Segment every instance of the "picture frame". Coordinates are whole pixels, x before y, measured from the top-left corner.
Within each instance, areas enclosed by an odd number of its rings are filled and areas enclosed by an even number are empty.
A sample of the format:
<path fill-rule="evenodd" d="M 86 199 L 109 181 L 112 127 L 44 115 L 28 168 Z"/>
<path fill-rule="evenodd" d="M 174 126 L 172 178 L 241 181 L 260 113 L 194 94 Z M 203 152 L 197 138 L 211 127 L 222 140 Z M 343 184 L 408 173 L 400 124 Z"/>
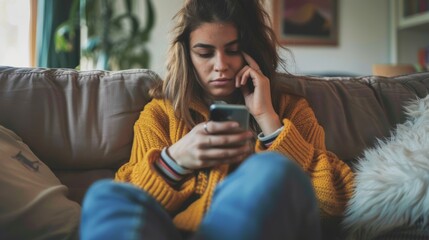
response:
<path fill-rule="evenodd" d="M 330 45 L 334 46 L 338 45 L 338 0 L 273 0 L 273 27 L 280 43 L 286 45 Z"/>

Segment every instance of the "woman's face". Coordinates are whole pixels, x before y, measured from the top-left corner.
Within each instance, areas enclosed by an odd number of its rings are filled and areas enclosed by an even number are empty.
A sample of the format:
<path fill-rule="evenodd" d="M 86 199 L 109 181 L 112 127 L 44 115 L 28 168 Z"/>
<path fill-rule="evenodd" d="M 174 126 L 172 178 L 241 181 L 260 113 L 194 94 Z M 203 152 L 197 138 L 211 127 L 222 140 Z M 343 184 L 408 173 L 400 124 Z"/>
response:
<path fill-rule="evenodd" d="M 190 56 L 199 78 L 202 86 L 206 93 L 217 100 L 225 100 L 232 95 L 235 90 L 235 77 L 238 72 L 244 65 L 244 60 L 239 46 L 237 29 L 231 24 L 225 23 L 204 23 L 190 33 Z"/>

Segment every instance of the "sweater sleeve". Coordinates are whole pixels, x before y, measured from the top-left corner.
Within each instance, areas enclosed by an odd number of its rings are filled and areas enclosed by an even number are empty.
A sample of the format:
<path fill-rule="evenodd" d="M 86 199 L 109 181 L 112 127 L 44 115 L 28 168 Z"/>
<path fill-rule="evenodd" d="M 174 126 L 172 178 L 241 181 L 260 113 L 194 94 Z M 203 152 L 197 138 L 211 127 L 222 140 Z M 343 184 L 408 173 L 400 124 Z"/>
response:
<path fill-rule="evenodd" d="M 354 176 L 350 168 L 334 154 L 326 150 L 324 130 L 318 123 L 314 113 L 306 100 L 302 98 L 295 101 L 289 100 L 285 100 L 290 105 L 292 105 L 292 109 L 287 110 L 280 114 L 283 119 L 284 128 L 268 149 L 259 141 L 256 143 L 256 151 L 268 150 L 281 152 L 299 164 L 311 179 L 318 200 L 322 215 L 335 216 L 343 216 L 346 205 L 351 196 L 352 192 Z M 289 108 L 285 106 L 284 109 Z"/>
<path fill-rule="evenodd" d="M 177 187 L 170 186 L 155 168 L 154 164 L 160 157 L 161 152 L 164 147 L 171 145 L 171 141 L 168 132 L 169 128 L 168 121 L 169 117 L 159 106 L 151 102 L 145 108 L 140 115 L 134 126 L 134 136 L 130 159 L 127 163 L 120 167 L 120 169 L 116 172 L 115 179 L 119 181 L 129 182 L 138 186 L 146 191 L 165 207 L 169 212 L 173 213 L 190 197 L 195 190 L 196 186 L 196 177 L 188 178 L 184 183 Z"/>

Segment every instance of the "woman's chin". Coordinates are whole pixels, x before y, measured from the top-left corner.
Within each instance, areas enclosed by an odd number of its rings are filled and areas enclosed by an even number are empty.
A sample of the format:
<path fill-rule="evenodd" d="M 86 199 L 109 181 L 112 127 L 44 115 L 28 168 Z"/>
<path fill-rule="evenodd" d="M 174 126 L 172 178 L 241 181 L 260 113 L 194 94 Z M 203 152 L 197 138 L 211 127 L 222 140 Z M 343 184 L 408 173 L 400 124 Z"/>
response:
<path fill-rule="evenodd" d="M 230 91 L 225 91 L 212 94 L 213 99 L 217 101 L 235 102 L 234 100 L 235 98 L 236 100 L 238 91 L 237 92 L 235 88 L 234 90 Z"/>

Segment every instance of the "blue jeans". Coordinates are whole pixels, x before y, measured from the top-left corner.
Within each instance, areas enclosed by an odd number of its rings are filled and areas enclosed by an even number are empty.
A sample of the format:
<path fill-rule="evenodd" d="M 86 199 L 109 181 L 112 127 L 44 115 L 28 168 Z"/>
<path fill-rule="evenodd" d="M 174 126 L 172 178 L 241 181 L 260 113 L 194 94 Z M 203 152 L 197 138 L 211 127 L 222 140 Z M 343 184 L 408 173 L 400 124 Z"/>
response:
<path fill-rule="evenodd" d="M 267 239 L 321 239 L 320 220 L 317 203 L 311 183 L 307 175 L 293 162 L 282 155 L 274 152 L 265 152 L 253 155 L 245 161 L 216 187 L 210 208 L 204 217 L 199 229 L 193 234 L 192 239 L 232 239 L 236 240 Z M 82 240 L 95 239 L 183 239 L 181 233 L 174 225 L 171 217 L 160 204 L 144 191 L 128 183 L 120 183 L 109 180 L 102 180 L 92 185 L 85 197 L 83 204 L 80 234 Z"/>

